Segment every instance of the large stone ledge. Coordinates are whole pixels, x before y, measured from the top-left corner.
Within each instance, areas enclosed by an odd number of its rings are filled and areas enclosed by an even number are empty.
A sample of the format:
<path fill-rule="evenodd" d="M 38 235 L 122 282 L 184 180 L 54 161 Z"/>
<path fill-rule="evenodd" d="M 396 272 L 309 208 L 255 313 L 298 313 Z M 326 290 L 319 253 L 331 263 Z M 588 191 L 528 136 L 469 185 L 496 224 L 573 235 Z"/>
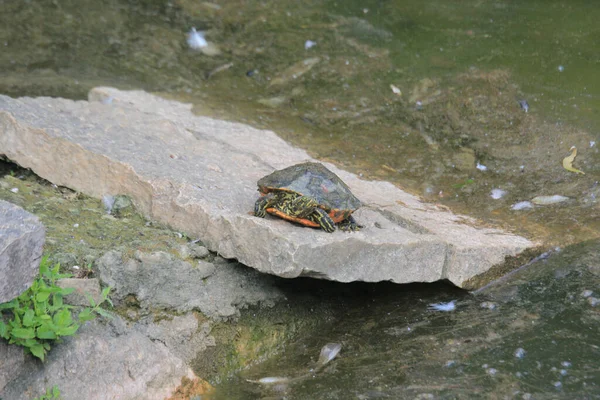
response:
<path fill-rule="evenodd" d="M 162 99 L 141 91 L 121 91 L 110 88 L 96 88 L 90 92 L 89 101 L 74 101 L 50 98 L 11 98 L 0 95 L 0 153 L 51 181 L 97 197 L 107 194 L 128 194 L 134 199 L 140 210 L 150 217 L 201 238 L 211 250 L 264 272 L 285 277 L 309 276 L 345 282 L 356 281 L 429 282 L 446 278 L 458 285 L 531 246 L 531 241 L 496 229 L 480 227 L 471 219 L 423 202 L 389 183 L 363 180 L 330 164 L 324 164 L 340 176 L 366 206 L 354 214 L 365 228 L 355 233 L 337 232 L 330 234 L 315 229 L 303 228 L 275 218 L 260 219 L 249 214 L 257 197 L 256 180 L 274 170 L 311 159 L 305 151 L 290 146 L 270 131 L 258 130 L 245 125 L 195 116 L 191 112 L 191 105 Z"/>

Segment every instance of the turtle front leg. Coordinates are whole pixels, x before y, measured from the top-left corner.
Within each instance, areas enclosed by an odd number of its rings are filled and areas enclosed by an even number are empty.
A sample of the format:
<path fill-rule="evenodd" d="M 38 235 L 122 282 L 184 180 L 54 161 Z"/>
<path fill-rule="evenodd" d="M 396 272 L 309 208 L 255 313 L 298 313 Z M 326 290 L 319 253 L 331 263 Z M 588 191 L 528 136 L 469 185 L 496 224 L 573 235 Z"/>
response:
<path fill-rule="evenodd" d="M 318 207 L 315 208 L 313 213 L 310 217 L 311 221 L 318 223 L 323 230 L 329 233 L 333 233 L 336 229 L 334 221 L 331 218 L 326 211 Z"/>
<path fill-rule="evenodd" d="M 338 224 L 339 229 L 340 229 L 344 231 L 357 231 L 364 227 L 360 225 L 359 225 L 353 217 L 351 214 L 349 217 L 339 223 Z"/>
<path fill-rule="evenodd" d="M 261 197 L 255 202 L 254 210 L 254 214 L 256 217 L 265 218 L 266 216 L 266 210 L 270 205 L 272 196 L 270 195 L 266 195 Z"/>

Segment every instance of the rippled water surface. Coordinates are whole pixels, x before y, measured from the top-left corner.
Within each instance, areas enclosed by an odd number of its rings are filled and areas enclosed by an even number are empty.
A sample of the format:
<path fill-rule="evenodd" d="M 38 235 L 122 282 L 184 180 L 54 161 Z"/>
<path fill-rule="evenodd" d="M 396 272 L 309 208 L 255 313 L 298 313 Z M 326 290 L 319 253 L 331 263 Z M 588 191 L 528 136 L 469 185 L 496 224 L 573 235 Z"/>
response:
<path fill-rule="evenodd" d="M 341 286 L 324 283 L 318 296 L 291 285 L 289 295 L 291 307 L 311 307 L 330 316 L 323 329 L 298 340 L 266 363 L 223 380 L 214 398 L 357 398 L 555 398 L 599 398 L 598 325 L 599 269 L 600 195 L 600 50 L 600 5 L 595 1 L 483 1 L 264 1 L 260 2 L 140 1 L 77 1 L 0 1 L 0 93 L 16 96 L 59 96 L 82 100 L 91 87 L 102 85 L 130 89 L 139 88 L 195 104 L 194 112 L 271 129 L 321 159 L 332 161 L 369 179 L 384 179 L 432 201 L 541 242 L 547 248 L 558 246 L 565 249 L 478 294 L 466 294 L 445 286 Z M 300 376 L 313 367 L 321 346 L 329 341 L 343 344 L 341 356 L 312 378 L 270 388 L 246 382 L 265 376 Z M 193 26 L 204 33 L 213 50 L 208 54 L 188 48 L 185 35 Z M 567 201 L 516 211 L 510 209 L 515 203 L 553 194 L 568 197 Z M 586 174 L 569 173 L 561 164 L 573 145 L 579 150 L 573 166 Z M 428 304 L 457 300 L 457 310 L 446 313 L 428 311 Z M 527 101 L 527 111 L 518 104 Z"/>

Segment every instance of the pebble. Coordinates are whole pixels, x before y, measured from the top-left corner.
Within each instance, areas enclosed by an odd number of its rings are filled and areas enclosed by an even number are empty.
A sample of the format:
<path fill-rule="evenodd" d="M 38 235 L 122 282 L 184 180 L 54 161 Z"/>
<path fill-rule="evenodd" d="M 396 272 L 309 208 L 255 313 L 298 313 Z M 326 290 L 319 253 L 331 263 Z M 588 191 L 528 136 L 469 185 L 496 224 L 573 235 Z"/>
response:
<path fill-rule="evenodd" d="M 511 210 L 515 210 L 515 211 L 531 209 L 533 208 L 533 204 L 531 202 L 527 201 L 521 201 L 523 202 L 519 202 L 511 206 Z"/>
<path fill-rule="evenodd" d="M 585 298 L 590 297 L 593 293 L 593 291 L 591 290 L 584 290 L 581 294 L 581 296 Z"/>
<path fill-rule="evenodd" d="M 559 65 L 557 69 L 558 69 L 559 72 L 563 72 L 564 70 L 564 66 L 560 65 Z"/>
<path fill-rule="evenodd" d="M 497 189 L 493 189 L 490 194 L 491 198 L 496 200 L 501 198 L 505 196 L 508 193 L 504 190 L 500 189 L 496 188 Z"/>
<path fill-rule="evenodd" d="M 521 359 L 525 357 L 526 353 L 526 352 L 523 348 L 519 348 L 515 350 L 514 355 L 517 358 Z"/>
<path fill-rule="evenodd" d="M 532 199 L 531 202 L 538 205 L 547 205 L 560 203 L 569 200 L 569 197 L 564 196 L 560 195 L 553 195 L 551 196 L 537 196 Z"/>
<path fill-rule="evenodd" d="M 18 193 L 19 189 L 17 188 L 12 188 L 10 191 L 14 193 Z"/>
<path fill-rule="evenodd" d="M 480 164 L 481 163 L 477 162 L 476 168 L 481 171 L 487 171 L 488 168 L 484 165 Z"/>
<path fill-rule="evenodd" d="M 599 305 L 600 303 L 600 299 L 593 297 L 588 297 L 587 300 L 589 304 L 593 307 L 595 307 Z"/>
<path fill-rule="evenodd" d="M 496 303 L 487 301 L 485 302 L 483 302 L 479 305 L 483 308 L 486 308 L 490 310 L 492 310 L 496 309 L 497 306 Z"/>

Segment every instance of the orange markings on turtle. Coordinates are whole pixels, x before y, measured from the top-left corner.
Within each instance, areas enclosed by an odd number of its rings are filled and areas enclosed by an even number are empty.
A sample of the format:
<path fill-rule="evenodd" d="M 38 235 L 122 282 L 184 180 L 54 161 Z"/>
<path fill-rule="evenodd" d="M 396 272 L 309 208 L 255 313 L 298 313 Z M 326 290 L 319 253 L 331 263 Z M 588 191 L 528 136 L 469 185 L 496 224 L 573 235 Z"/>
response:
<path fill-rule="evenodd" d="M 307 219 L 299 218 L 288 215 L 274 208 L 267 208 L 266 211 L 270 214 L 275 215 L 286 220 L 298 223 L 303 225 L 306 226 L 317 228 L 321 227 L 320 226 L 319 224 L 314 222 Z"/>
<path fill-rule="evenodd" d="M 318 228 L 321 226 L 319 224 L 308 219 L 291 216 L 275 208 L 266 208 L 266 211 L 270 214 L 275 215 L 286 220 L 298 223 L 306 226 Z M 348 212 L 341 210 L 332 210 L 327 213 L 336 224 L 344 220 L 348 217 Z"/>

